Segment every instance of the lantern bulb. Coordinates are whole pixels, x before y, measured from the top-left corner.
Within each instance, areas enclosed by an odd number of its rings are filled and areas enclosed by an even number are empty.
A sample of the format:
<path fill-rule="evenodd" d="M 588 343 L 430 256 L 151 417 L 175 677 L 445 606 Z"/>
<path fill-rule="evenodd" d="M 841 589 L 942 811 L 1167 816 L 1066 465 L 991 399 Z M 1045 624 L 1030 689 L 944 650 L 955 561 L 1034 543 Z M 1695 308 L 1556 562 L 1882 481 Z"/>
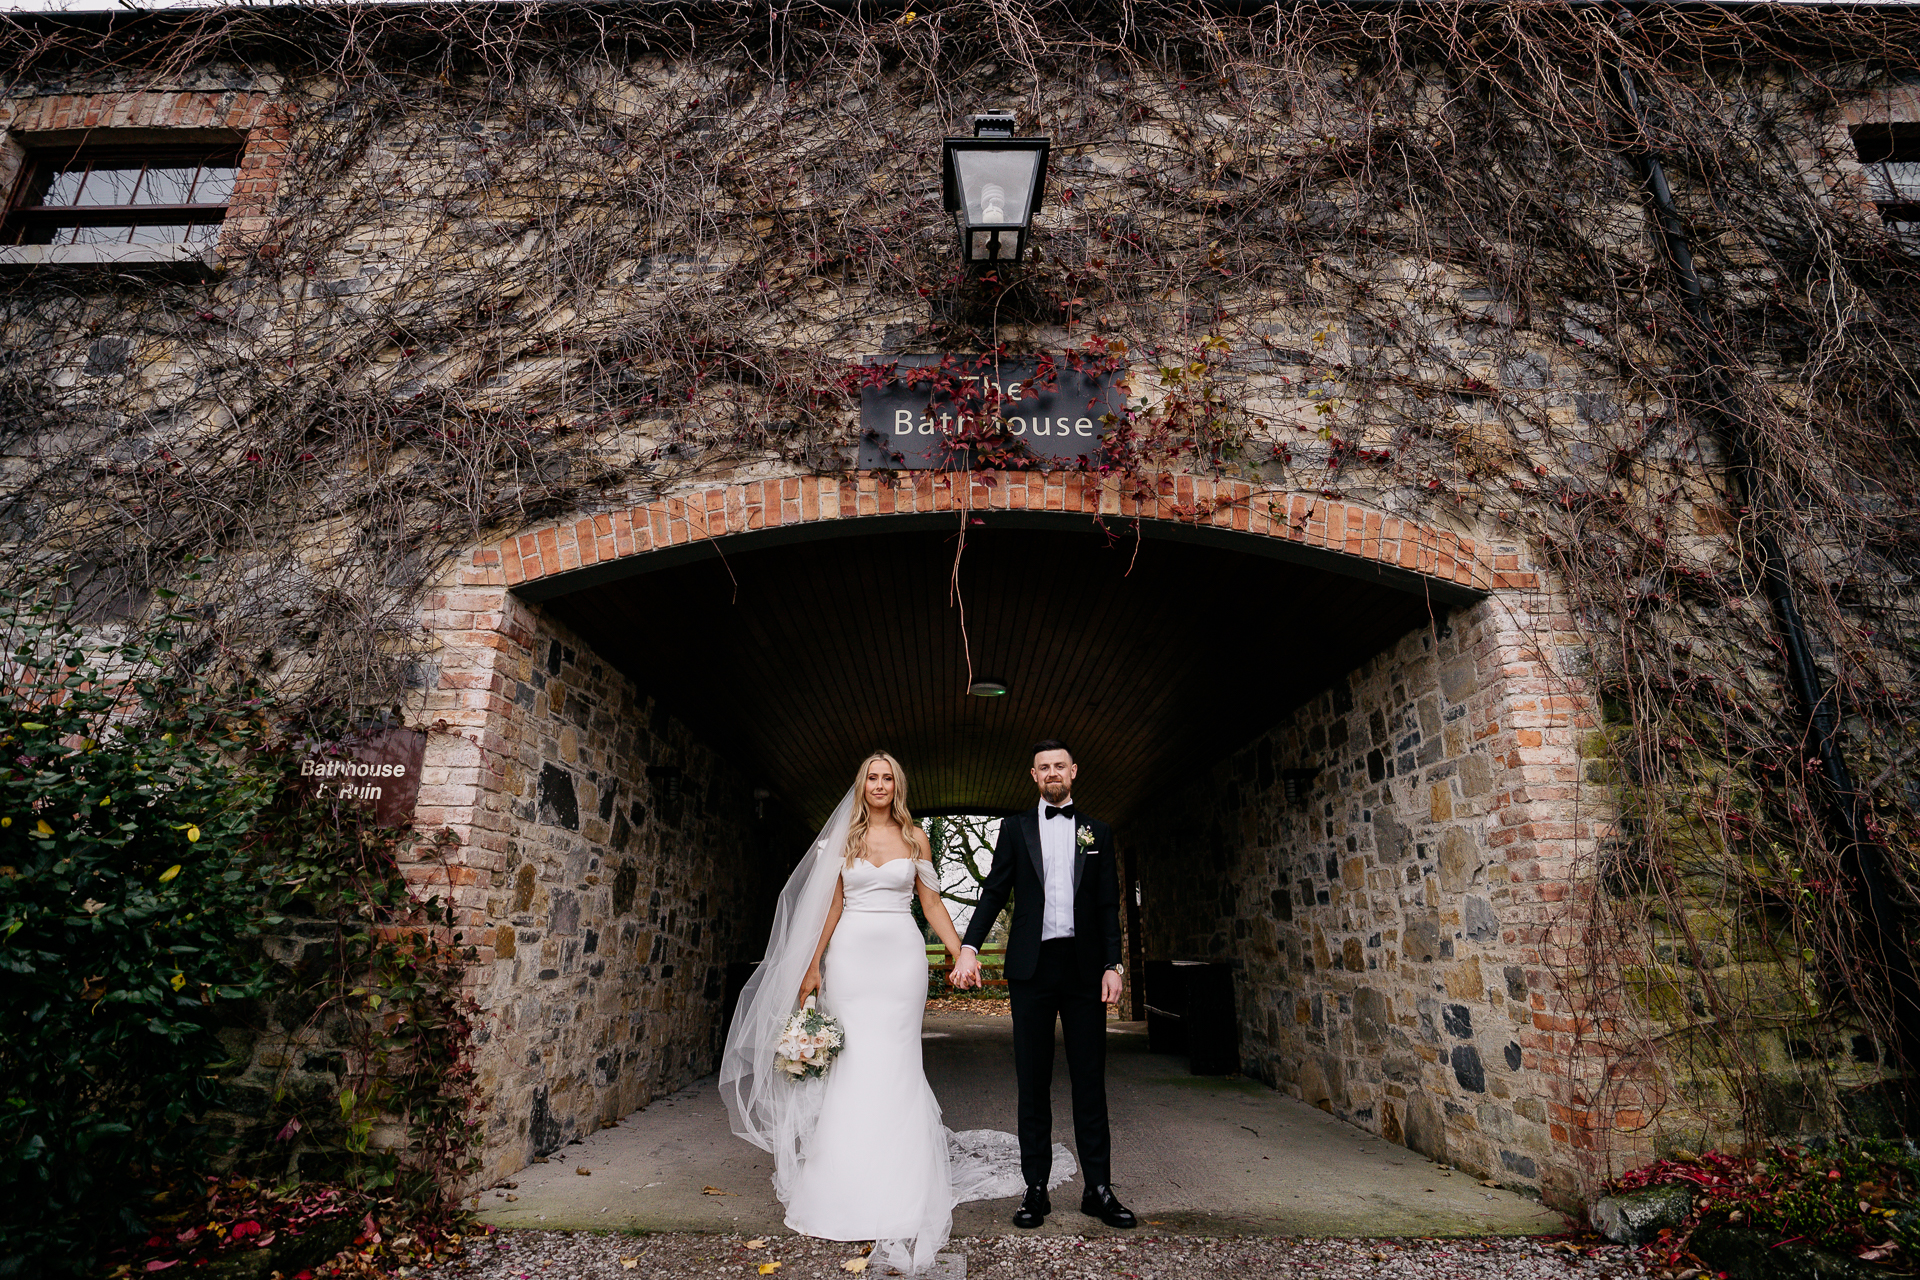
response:
<path fill-rule="evenodd" d="M 984 184 L 982 191 L 980 221 L 986 223 L 1003 224 L 1007 221 L 1005 211 L 1006 192 L 1000 184 Z"/>

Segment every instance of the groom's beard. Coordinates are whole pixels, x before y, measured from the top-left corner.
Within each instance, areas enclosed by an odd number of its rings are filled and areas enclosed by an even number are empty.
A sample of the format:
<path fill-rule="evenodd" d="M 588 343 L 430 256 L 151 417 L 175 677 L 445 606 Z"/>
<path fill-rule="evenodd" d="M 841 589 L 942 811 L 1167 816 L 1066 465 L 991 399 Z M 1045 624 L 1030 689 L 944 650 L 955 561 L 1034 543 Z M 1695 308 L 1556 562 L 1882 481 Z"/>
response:
<path fill-rule="evenodd" d="M 1069 784 L 1062 782 L 1051 782 L 1041 785 L 1041 793 L 1047 803 L 1057 805 L 1070 794 Z"/>

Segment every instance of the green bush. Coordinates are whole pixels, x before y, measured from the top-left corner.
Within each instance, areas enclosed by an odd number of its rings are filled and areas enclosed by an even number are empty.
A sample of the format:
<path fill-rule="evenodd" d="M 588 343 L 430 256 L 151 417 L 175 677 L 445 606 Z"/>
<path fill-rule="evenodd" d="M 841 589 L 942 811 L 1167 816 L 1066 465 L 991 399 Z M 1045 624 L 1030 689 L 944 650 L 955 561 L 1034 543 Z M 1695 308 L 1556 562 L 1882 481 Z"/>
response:
<path fill-rule="evenodd" d="M 9 989 L 0 1004 L 0 1276 L 84 1271 L 100 1251 L 141 1228 L 135 1196 L 152 1170 L 199 1167 L 210 1154 L 196 1118 L 218 1102 L 218 1073 L 228 1053 L 216 1034 L 224 1007 L 260 994 L 269 969 L 252 940 L 269 918 L 269 899 L 248 847 L 256 816 L 277 790 L 277 776 L 246 763 L 267 735 L 266 701 L 252 690 L 223 688 L 193 672 L 173 650 L 183 618 L 164 619 L 106 642 L 76 626 L 65 606 L 45 594 L 0 594 L 0 943 L 0 971 Z"/>
<path fill-rule="evenodd" d="M 1796 1240 L 1910 1274 L 1920 1254 L 1920 1156 L 1909 1146 L 1872 1138 L 1838 1137 L 1804 1144 L 1779 1144 L 1756 1159 L 1714 1152 L 1663 1159 L 1624 1174 L 1609 1189 L 1630 1192 L 1654 1186 L 1687 1186 L 1692 1196 L 1692 1212 L 1678 1228 L 1665 1229 L 1644 1251 L 1672 1267 L 1686 1264 L 1696 1234 L 1731 1227 Z"/>

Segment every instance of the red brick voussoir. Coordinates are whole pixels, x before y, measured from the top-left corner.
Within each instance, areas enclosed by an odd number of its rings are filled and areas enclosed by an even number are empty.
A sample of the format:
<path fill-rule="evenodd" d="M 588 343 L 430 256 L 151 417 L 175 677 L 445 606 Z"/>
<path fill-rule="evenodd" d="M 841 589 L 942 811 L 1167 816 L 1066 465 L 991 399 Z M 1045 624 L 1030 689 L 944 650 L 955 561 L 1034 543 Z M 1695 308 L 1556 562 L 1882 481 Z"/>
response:
<path fill-rule="evenodd" d="M 1410 572 L 1475 591 L 1532 590 L 1541 586 L 1536 572 L 1497 563 L 1490 545 L 1353 502 L 1208 477 L 1173 476 L 1161 496 L 1142 499 L 1127 491 L 1119 480 L 1078 473 L 1027 473 L 891 477 L 870 475 L 789 477 L 713 487 L 635 506 L 536 526 L 475 553 L 472 568 L 497 572 L 497 584 L 513 589 L 548 577 L 674 546 L 779 527 L 907 514 L 962 511 L 1033 511 L 1211 527 L 1285 541 Z"/>

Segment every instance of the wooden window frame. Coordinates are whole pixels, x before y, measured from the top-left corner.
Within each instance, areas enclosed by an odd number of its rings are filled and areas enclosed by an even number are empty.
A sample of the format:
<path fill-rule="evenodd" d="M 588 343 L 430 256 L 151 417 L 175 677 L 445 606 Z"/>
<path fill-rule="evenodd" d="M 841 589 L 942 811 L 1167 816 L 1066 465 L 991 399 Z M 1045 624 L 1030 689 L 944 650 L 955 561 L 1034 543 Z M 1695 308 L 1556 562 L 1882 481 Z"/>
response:
<path fill-rule="evenodd" d="M 1920 196 L 1901 197 L 1901 185 L 1886 166 L 1890 163 L 1920 163 L 1920 121 L 1874 121 L 1853 126 L 1849 132 L 1859 163 L 1869 176 L 1869 192 L 1873 192 L 1876 177 L 1884 195 L 1873 193 L 1873 200 L 1885 222 L 1906 224 L 1920 221 Z"/>
<path fill-rule="evenodd" d="M 219 165 L 234 169 L 237 183 L 245 144 L 229 138 L 138 143 L 109 143 L 34 147 L 28 137 L 26 155 L 0 227 L 0 245 L 50 245 L 62 229 L 87 226 L 218 225 L 225 221 L 232 199 L 231 189 L 226 200 L 216 203 L 88 205 L 48 205 L 40 202 L 56 174 L 82 161 L 92 163 L 138 160 L 146 168 Z"/>

